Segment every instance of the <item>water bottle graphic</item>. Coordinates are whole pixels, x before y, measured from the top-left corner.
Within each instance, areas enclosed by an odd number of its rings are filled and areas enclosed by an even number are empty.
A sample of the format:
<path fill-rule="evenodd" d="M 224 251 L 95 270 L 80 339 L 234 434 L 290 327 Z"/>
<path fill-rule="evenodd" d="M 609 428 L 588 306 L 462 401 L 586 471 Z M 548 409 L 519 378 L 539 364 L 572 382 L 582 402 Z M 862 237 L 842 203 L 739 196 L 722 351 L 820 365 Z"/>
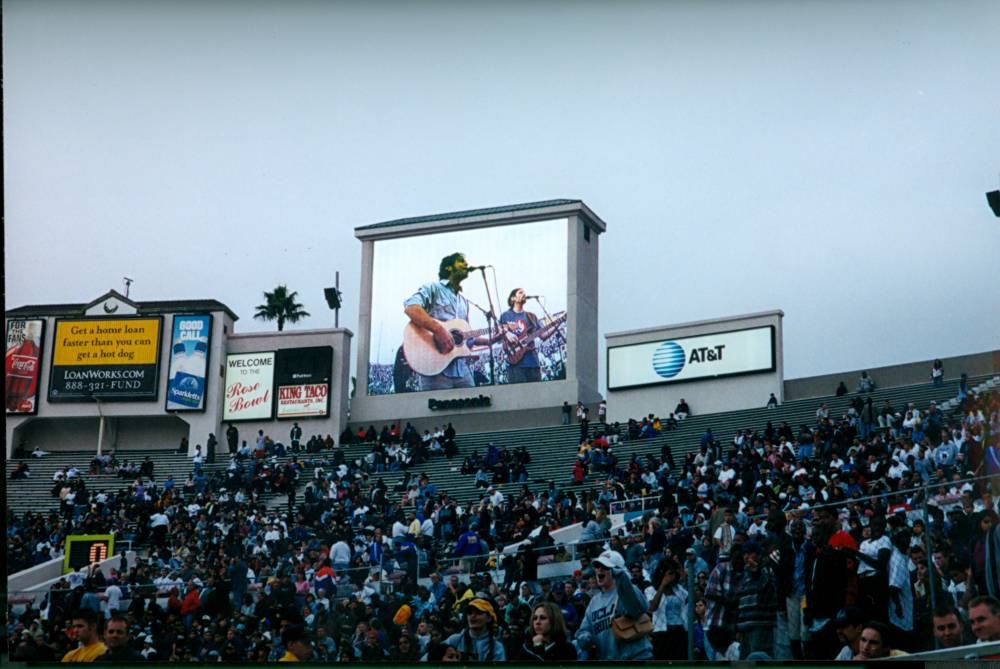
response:
<path fill-rule="evenodd" d="M 207 345 L 203 342 L 199 341 L 194 344 L 194 350 L 189 353 L 184 342 L 175 345 L 172 361 L 172 368 L 174 372 L 169 381 L 168 397 L 171 403 L 179 408 L 185 408 L 196 409 L 200 408 L 204 394 L 204 378 L 206 370 Z"/>

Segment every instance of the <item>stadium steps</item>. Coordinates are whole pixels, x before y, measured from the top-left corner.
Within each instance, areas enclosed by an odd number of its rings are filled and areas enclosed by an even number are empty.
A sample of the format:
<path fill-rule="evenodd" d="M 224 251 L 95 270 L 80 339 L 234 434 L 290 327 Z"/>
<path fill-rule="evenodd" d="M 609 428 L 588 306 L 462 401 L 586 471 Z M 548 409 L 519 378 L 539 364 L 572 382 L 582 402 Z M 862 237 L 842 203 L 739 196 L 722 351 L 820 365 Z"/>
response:
<path fill-rule="evenodd" d="M 529 489 L 536 492 L 547 489 L 549 481 L 554 481 L 559 488 L 576 492 L 601 488 L 603 475 L 598 474 L 581 487 L 569 484 L 578 448 L 579 425 L 538 427 L 458 435 L 456 439 L 459 454 L 450 462 L 439 456 L 410 469 L 414 480 L 425 472 L 439 491 L 447 490 L 451 497 L 463 503 L 478 501 L 485 491 L 475 488 L 474 476 L 460 474 L 461 462 L 474 452 L 484 455 L 489 442 L 510 449 L 526 446 L 533 460 L 528 466 Z M 824 396 L 791 401 L 772 409 L 760 408 L 693 416 L 681 422 L 677 430 L 662 433 L 654 438 L 620 442 L 612 448 L 622 464 L 634 454 L 659 456 L 663 444 L 670 444 L 676 465 L 680 466 L 688 453 L 697 452 L 701 438 L 707 428 L 712 428 L 714 436 L 724 445 L 729 444 L 736 431 L 746 429 L 763 432 L 769 420 L 776 428 L 786 421 L 797 435 L 801 424 L 814 425 L 816 408 L 826 403 L 831 417 L 837 418 L 846 413 L 855 394 L 849 394 L 842 397 Z M 876 412 L 888 399 L 895 411 L 904 411 L 910 401 L 923 411 L 932 400 L 940 404 L 957 395 L 959 381 L 953 380 L 937 388 L 930 383 L 877 389 L 871 394 Z M 345 456 L 351 460 L 362 458 L 371 450 L 371 444 L 353 444 L 345 449 Z M 403 478 L 403 472 L 385 472 L 373 476 L 382 478 L 390 489 Z M 523 484 L 512 483 L 495 486 L 507 496 L 519 493 Z M 971 386 L 989 377 L 969 379 Z M 394 501 L 400 496 L 390 492 L 389 498 Z"/>
<path fill-rule="evenodd" d="M 115 493 L 129 488 L 135 479 L 122 479 L 112 474 L 93 475 L 88 473 L 95 451 L 82 451 L 62 452 L 56 451 L 42 458 L 11 459 L 6 462 L 7 496 L 7 506 L 19 516 L 28 511 L 48 513 L 59 509 L 59 499 L 50 495 L 54 486 L 53 475 L 61 468 L 74 466 L 79 469 L 89 491 L 92 495 L 98 492 Z M 159 486 L 171 475 L 178 487 L 182 486 L 194 467 L 190 456 L 178 452 L 174 449 L 165 450 L 121 451 L 115 453 L 122 463 L 126 460 L 140 463 L 148 455 L 154 463 L 154 472 Z M 29 463 L 31 478 L 10 481 L 10 475 L 21 461 Z M 216 463 L 203 465 L 204 472 L 208 475 L 225 470 L 229 459 L 216 457 Z"/>
<path fill-rule="evenodd" d="M 547 489 L 551 480 L 558 488 L 578 493 L 600 489 L 604 476 L 598 473 L 581 486 L 571 485 L 572 468 L 578 451 L 579 424 L 514 429 L 457 435 L 458 454 L 450 463 L 440 455 L 410 470 L 415 479 L 425 472 L 439 491 L 448 491 L 451 497 L 463 504 L 480 500 L 485 491 L 475 488 L 474 476 L 459 472 L 464 458 L 474 452 L 484 455 L 489 443 L 510 449 L 525 446 L 530 454 L 528 488 L 536 493 Z M 834 418 L 846 413 L 853 393 L 843 397 L 825 396 L 787 402 L 774 409 L 760 408 L 704 415 L 694 414 L 681 423 L 677 430 L 662 433 L 654 438 L 620 442 L 612 447 L 623 465 L 634 454 L 659 454 L 664 443 L 670 445 L 676 464 L 681 465 L 687 452 L 697 452 L 702 434 L 711 427 L 716 438 L 724 445 L 728 444 L 736 430 L 749 429 L 762 432 L 769 420 L 776 428 L 786 421 L 797 435 L 800 424 L 814 424 L 816 407 L 825 402 Z M 90 491 L 118 492 L 132 483 L 110 475 L 86 475 L 94 452 L 55 452 L 41 459 L 26 458 L 33 475 L 27 480 L 10 481 L 10 474 L 21 460 L 11 459 L 6 462 L 7 504 L 16 513 L 58 510 L 58 500 L 51 496 L 52 474 L 62 466 L 75 466 L 83 472 Z M 877 389 L 871 394 L 877 411 L 887 398 L 895 410 L 902 411 L 909 401 L 924 410 L 932 399 L 941 404 L 957 395 L 958 381 L 953 379 L 940 387 L 924 384 Z M 155 461 L 157 480 L 161 483 L 170 473 L 180 486 L 193 469 L 190 457 L 172 450 L 120 451 L 119 457 L 141 461 L 147 454 Z M 400 496 L 391 489 L 404 477 L 402 471 L 374 474 L 372 480 L 382 478 L 390 490 L 389 499 L 395 501 Z M 371 444 L 351 444 L 343 450 L 348 461 L 363 458 L 371 449 Z M 225 470 L 228 460 L 224 452 L 218 455 L 216 463 L 204 466 L 207 473 Z M 280 508 L 287 498 L 282 494 L 267 494 L 264 501 L 271 507 Z M 512 483 L 495 486 L 507 496 L 519 494 L 523 484 Z M 969 379 L 970 387 L 998 381 L 988 375 Z M 329 450 L 316 454 L 298 454 L 300 460 L 329 459 Z M 308 467 L 302 478 L 303 483 L 312 477 Z M 279 460 L 282 464 L 291 458 L 287 456 Z M 600 425 L 592 422 L 592 430 Z"/>

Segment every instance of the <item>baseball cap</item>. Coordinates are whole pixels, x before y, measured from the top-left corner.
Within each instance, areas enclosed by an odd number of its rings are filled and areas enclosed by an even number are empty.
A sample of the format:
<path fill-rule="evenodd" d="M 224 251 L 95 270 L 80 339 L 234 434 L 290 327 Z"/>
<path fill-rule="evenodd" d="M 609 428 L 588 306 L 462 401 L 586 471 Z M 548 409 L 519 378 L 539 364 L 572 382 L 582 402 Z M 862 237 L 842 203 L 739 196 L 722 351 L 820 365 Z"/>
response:
<path fill-rule="evenodd" d="M 625 560 L 621 554 L 612 550 L 608 550 L 601 553 L 597 558 L 593 560 L 593 564 L 597 565 L 601 565 L 609 569 L 621 569 L 625 568 Z"/>
<path fill-rule="evenodd" d="M 469 601 L 469 602 L 466 606 L 466 611 L 473 609 L 486 613 L 490 615 L 494 623 L 498 620 L 492 604 L 485 599 L 480 598 L 476 598 Z"/>

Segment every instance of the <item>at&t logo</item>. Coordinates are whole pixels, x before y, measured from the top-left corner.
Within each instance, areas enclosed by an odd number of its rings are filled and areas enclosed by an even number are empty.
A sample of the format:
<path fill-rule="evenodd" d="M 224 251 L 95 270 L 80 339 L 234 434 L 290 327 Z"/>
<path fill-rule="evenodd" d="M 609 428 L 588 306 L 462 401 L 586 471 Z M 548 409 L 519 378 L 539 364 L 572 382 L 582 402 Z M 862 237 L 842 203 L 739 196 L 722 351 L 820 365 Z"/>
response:
<path fill-rule="evenodd" d="M 685 364 L 685 354 L 683 348 L 678 344 L 672 341 L 663 342 L 653 353 L 652 364 L 655 372 L 660 376 L 664 378 L 671 378 L 677 375 L 683 368 Z"/>
<path fill-rule="evenodd" d="M 686 364 L 692 364 L 722 361 L 726 345 L 706 346 L 691 349 L 690 354 L 686 354 L 682 346 L 672 341 L 666 341 L 659 345 L 652 355 L 652 363 L 655 373 L 664 378 L 672 378 L 679 374 Z"/>

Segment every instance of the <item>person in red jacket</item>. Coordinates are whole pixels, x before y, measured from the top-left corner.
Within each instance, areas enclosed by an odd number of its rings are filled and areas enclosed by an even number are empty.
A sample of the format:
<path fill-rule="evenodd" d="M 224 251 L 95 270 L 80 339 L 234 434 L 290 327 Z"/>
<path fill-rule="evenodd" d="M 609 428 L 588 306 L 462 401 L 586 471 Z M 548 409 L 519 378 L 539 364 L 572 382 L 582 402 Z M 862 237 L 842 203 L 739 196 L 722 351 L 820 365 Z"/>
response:
<path fill-rule="evenodd" d="M 181 603 L 181 613 L 186 627 L 190 628 L 193 617 L 197 612 L 201 605 L 200 598 L 200 593 L 193 580 L 189 580 L 187 586 L 188 589 Z"/>

